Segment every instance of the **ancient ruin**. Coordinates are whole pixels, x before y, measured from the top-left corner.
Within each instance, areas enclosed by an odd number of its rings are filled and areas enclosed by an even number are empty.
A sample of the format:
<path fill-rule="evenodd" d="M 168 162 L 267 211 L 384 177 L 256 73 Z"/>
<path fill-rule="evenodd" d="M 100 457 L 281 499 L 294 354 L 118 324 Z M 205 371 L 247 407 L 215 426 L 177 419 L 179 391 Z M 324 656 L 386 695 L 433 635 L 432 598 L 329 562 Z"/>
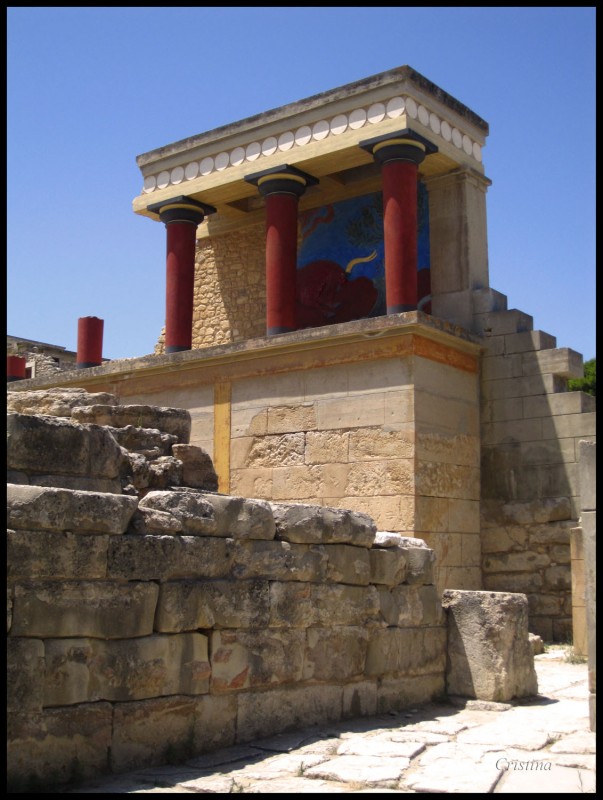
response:
<path fill-rule="evenodd" d="M 484 154 L 489 125 L 473 111 L 406 66 L 165 146 L 137 158 L 144 183 L 133 210 L 166 226 L 166 319 L 154 354 L 10 382 L 9 510 L 12 626 L 8 632 L 13 664 L 28 664 L 13 695 L 14 775 L 53 752 L 60 778 L 68 778 L 74 759 L 87 773 L 168 756 L 165 748 L 205 748 L 250 737 L 261 730 L 426 700 L 451 687 L 469 692 L 463 672 L 446 648 L 446 620 L 460 619 L 460 599 L 490 626 L 486 597 L 502 598 L 523 642 L 528 630 L 550 642 L 571 640 L 573 627 L 587 629 L 595 608 L 576 581 L 572 599 L 572 563 L 584 562 L 585 582 L 593 581 L 594 558 L 582 559 L 576 529 L 588 526 L 588 552 L 593 553 L 596 513 L 582 452 L 594 463 L 595 398 L 567 390 L 567 380 L 582 375 L 582 357 L 534 326 L 534 319 L 489 285 Z M 518 677 L 487 688 L 475 672 L 474 689 L 497 697 L 534 690 L 525 648 Z M 173 733 L 161 746 L 147 720 L 169 718 Z M 514 667 L 486 647 L 477 661 Z"/>

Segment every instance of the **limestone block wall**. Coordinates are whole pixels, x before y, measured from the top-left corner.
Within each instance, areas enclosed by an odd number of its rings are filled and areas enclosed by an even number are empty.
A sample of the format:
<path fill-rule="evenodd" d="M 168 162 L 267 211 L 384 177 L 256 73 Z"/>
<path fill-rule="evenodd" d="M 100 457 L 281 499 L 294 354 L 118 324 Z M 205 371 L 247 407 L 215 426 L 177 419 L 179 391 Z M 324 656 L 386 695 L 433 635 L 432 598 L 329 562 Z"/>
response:
<path fill-rule="evenodd" d="M 246 498 L 198 489 L 208 477 L 200 477 L 179 412 L 106 403 L 91 404 L 86 397 L 44 407 L 66 416 L 37 416 L 35 394 L 53 395 L 49 393 L 21 393 L 21 412 L 14 411 L 8 447 L 11 476 L 20 480 L 8 486 L 8 776 L 13 791 L 28 791 L 145 765 L 164 763 L 297 726 L 395 710 L 442 695 L 444 688 L 446 623 L 433 580 L 434 552 L 420 540 L 380 531 L 369 515 L 344 509 Z M 181 470 L 167 470 L 170 483 L 159 488 L 133 485 L 131 471 L 106 492 L 63 485 L 65 475 L 75 476 L 78 466 L 71 460 L 68 472 L 49 472 L 24 461 L 29 437 L 35 454 L 55 437 L 55 451 L 66 456 L 65 429 L 81 443 L 108 434 L 129 467 L 168 458 L 181 462 Z M 113 436 L 140 444 L 132 415 L 144 422 L 146 413 L 164 426 L 155 433 L 172 437 L 172 455 L 155 457 L 148 447 L 130 451 Z M 40 473 L 48 476 L 44 486 L 36 483 Z M 140 435 L 148 445 L 151 427 Z"/>
<path fill-rule="evenodd" d="M 580 440 L 594 441 L 596 430 L 595 399 L 582 392 L 567 392 L 567 378 L 582 377 L 582 356 L 567 348 L 557 348 L 555 336 L 533 329 L 533 317 L 515 309 L 507 309 L 507 298 L 496 291 L 474 292 L 474 327 L 483 336 L 486 349 L 482 362 L 481 397 L 482 433 L 482 539 L 484 588 L 499 591 L 524 592 L 528 595 L 531 631 L 540 635 L 547 641 L 566 641 L 572 637 L 572 623 L 570 530 L 577 525 L 580 503 L 578 444 Z"/>
<path fill-rule="evenodd" d="M 411 356 L 347 364 L 237 381 L 232 388 L 230 464 L 231 490 L 241 495 L 279 501 L 300 501 L 315 504 L 354 509 L 372 515 L 379 528 L 423 538 L 437 553 L 436 583 L 441 591 L 444 587 L 481 588 L 479 393 L 478 374 L 455 363 L 444 363 L 428 358 Z"/>

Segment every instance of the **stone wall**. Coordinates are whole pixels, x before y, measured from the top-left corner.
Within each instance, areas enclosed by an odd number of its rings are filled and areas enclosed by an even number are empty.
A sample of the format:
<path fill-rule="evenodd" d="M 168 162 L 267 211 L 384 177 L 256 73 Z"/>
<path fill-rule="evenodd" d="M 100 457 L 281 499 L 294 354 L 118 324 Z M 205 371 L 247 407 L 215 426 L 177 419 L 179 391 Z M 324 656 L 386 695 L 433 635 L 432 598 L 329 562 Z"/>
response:
<path fill-rule="evenodd" d="M 491 290 L 474 293 L 474 327 L 484 338 L 485 352 L 482 361 L 481 395 L 482 441 L 482 561 L 484 588 L 499 591 L 524 592 L 529 596 L 530 630 L 548 641 L 568 641 L 572 634 L 572 618 L 570 532 L 579 518 L 580 500 L 578 444 L 581 439 L 594 441 L 596 430 L 595 398 L 583 392 L 567 392 L 567 378 L 582 377 L 582 356 L 567 348 L 557 348 L 555 337 L 533 328 L 533 317 L 515 309 L 507 309 L 507 297 Z"/>
<path fill-rule="evenodd" d="M 396 710 L 443 694 L 447 629 L 433 579 L 434 553 L 420 540 L 380 531 L 369 515 L 343 509 L 244 498 L 210 491 L 216 476 L 200 448 L 189 444 L 190 416 L 176 409 L 119 405 L 111 395 L 64 391 L 10 393 L 8 453 L 10 483 L 8 489 L 8 773 L 12 791 L 30 791 L 111 772 L 173 761 L 296 726 Z"/>

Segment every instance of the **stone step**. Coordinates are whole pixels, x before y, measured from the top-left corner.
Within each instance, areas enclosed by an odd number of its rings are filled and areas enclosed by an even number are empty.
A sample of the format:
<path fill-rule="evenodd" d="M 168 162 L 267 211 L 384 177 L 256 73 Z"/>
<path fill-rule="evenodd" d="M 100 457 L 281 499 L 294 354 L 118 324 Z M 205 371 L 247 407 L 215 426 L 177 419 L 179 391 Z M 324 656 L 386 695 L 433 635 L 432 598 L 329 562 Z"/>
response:
<path fill-rule="evenodd" d="M 491 288 L 475 289 L 472 294 L 472 299 L 473 313 L 476 314 L 502 311 L 506 311 L 508 307 L 508 300 L 506 295 Z"/>
<path fill-rule="evenodd" d="M 494 311 L 475 314 L 473 318 L 473 328 L 475 332 L 485 336 L 497 336 L 510 334 L 533 330 L 533 316 L 516 309 L 512 309 L 504 311 Z"/>

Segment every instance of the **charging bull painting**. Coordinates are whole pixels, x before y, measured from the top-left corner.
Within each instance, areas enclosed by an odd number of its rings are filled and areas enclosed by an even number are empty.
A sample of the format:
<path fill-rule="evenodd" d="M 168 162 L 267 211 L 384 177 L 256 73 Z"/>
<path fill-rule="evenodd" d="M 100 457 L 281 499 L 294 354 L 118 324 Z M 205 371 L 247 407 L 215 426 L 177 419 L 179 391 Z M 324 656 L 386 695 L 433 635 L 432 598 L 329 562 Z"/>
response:
<path fill-rule="evenodd" d="M 297 278 L 297 328 L 313 327 L 386 314 L 385 287 L 382 196 L 380 191 L 372 194 L 313 209 L 300 216 L 302 241 L 299 250 Z M 419 183 L 418 200 L 418 293 L 420 309 L 430 313 L 429 228 L 426 187 Z"/>

